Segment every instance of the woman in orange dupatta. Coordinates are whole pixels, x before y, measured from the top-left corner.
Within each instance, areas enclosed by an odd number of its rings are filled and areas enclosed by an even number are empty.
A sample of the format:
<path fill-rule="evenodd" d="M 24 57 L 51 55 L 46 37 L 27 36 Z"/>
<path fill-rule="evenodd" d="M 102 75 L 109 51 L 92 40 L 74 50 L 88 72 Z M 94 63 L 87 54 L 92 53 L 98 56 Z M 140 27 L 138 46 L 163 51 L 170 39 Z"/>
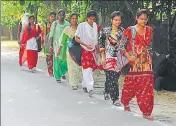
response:
<path fill-rule="evenodd" d="M 36 40 L 39 39 L 39 35 L 40 36 L 42 31 L 41 30 L 39 26 L 35 24 L 34 23 L 35 18 L 34 15 L 30 15 L 32 16 L 29 16 L 29 24 L 25 27 L 24 32 L 22 38 L 22 42 L 20 46 L 20 54 L 19 59 L 20 57 L 19 63 L 21 67 L 25 61 L 27 61 L 28 67 L 28 69 L 32 72 L 34 72 L 36 68 L 38 57 L 38 46 Z"/>

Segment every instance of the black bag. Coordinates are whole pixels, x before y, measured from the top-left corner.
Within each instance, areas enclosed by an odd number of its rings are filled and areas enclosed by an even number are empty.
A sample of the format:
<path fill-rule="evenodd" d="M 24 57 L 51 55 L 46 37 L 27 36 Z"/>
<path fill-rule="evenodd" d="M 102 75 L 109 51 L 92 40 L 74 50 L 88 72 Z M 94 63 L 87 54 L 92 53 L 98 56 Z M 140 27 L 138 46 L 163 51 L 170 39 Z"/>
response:
<path fill-rule="evenodd" d="M 128 64 L 126 65 L 121 69 L 121 73 L 122 75 L 126 75 L 129 71 L 131 67 L 131 66 L 132 65 Z"/>
<path fill-rule="evenodd" d="M 81 66 L 81 60 L 82 52 L 82 48 L 80 44 L 75 41 L 75 36 L 70 43 L 72 44 L 70 45 L 69 46 L 68 50 L 71 57 L 74 61 L 74 62 L 80 66 Z"/>
<path fill-rule="evenodd" d="M 38 37 L 40 38 L 36 40 L 38 48 L 38 52 L 40 52 L 42 50 L 41 43 L 41 37 Z"/>
<path fill-rule="evenodd" d="M 41 43 L 41 37 L 38 37 L 40 38 L 36 40 L 38 48 L 38 52 L 40 52 L 42 50 Z M 36 27 L 37 37 L 38 35 L 38 24 Z"/>

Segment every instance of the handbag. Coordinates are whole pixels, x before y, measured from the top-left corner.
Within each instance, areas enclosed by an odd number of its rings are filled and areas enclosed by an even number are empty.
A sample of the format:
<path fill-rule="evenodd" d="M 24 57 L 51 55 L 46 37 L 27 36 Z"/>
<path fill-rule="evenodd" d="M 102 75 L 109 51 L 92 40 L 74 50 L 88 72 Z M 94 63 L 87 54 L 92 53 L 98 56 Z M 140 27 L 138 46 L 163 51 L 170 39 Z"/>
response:
<path fill-rule="evenodd" d="M 134 54 L 134 46 L 135 40 L 134 40 L 136 36 L 136 30 L 135 26 L 131 26 L 130 28 L 132 36 L 132 51 Z M 128 63 L 129 64 L 125 64 L 127 65 L 123 66 L 121 70 L 121 74 L 126 75 L 130 70 L 131 66 L 132 65 Z"/>
<path fill-rule="evenodd" d="M 38 52 L 40 52 L 42 50 L 41 43 L 41 35 L 38 40 L 37 38 L 36 40 L 38 48 Z M 38 37 L 38 24 L 36 28 L 37 34 Z"/>
<path fill-rule="evenodd" d="M 72 41 L 68 41 L 67 44 L 68 42 L 68 50 L 71 57 L 74 62 L 80 66 L 81 66 L 81 60 L 82 52 L 82 48 L 80 44 L 75 41 L 75 37 L 73 37 Z"/>

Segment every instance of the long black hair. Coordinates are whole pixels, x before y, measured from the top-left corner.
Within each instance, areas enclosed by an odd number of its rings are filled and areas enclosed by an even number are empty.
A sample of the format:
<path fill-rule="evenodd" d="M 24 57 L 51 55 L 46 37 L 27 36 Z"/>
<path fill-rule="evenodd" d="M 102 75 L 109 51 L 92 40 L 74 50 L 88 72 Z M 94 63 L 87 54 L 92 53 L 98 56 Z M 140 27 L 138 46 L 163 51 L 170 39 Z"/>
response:
<path fill-rule="evenodd" d="M 111 20 L 112 20 L 117 16 L 118 16 L 122 17 L 122 13 L 119 11 L 115 11 L 111 13 Z M 110 25 L 111 27 L 112 25 L 112 21 Z"/>
<path fill-rule="evenodd" d="M 138 11 L 137 10 L 136 17 L 137 18 L 138 18 L 143 14 L 144 14 L 148 17 L 146 18 L 149 18 L 149 11 L 146 9 L 142 9 Z M 137 24 L 137 20 L 135 18 L 135 24 Z"/>
<path fill-rule="evenodd" d="M 78 19 L 78 14 L 74 12 L 72 13 L 71 14 L 69 18 L 69 22 L 73 16 L 76 16 Z"/>
<path fill-rule="evenodd" d="M 52 15 L 56 16 L 56 12 L 55 11 L 51 11 L 49 15 L 51 16 Z"/>
<path fill-rule="evenodd" d="M 92 17 L 96 17 L 97 19 L 97 13 L 93 10 L 89 10 L 87 13 L 87 18 Z"/>
<path fill-rule="evenodd" d="M 31 31 L 31 23 L 29 21 L 28 28 L 28 35 L 30 35 Z M 33 18 L 35 19 L 35 16 L 34 15 L 30 15 L 28 18 L 28 19 Z"/>

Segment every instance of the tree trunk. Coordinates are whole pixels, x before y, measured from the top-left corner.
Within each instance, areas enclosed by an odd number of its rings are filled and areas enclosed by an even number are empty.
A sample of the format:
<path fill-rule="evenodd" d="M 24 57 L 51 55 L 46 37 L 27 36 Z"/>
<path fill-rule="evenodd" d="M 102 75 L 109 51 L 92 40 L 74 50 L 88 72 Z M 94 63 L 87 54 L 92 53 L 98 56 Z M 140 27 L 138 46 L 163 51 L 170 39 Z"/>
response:
<path fill-rule="evenodd" d="M 10 40 L 13 40 L 13 31 L 11 26 L 9 29 L 10 36 Z"/>
<path fill-rule="evenodd" d="M 133 17 L 135 17 L 136 13 L 136 12 L 132 7 L 132 6 L 131 2 L 130 2 L 126 0 L 124 1 L 127 7 L 127 9 L 128 7 L 131 13 L 132 13 Z"/>

